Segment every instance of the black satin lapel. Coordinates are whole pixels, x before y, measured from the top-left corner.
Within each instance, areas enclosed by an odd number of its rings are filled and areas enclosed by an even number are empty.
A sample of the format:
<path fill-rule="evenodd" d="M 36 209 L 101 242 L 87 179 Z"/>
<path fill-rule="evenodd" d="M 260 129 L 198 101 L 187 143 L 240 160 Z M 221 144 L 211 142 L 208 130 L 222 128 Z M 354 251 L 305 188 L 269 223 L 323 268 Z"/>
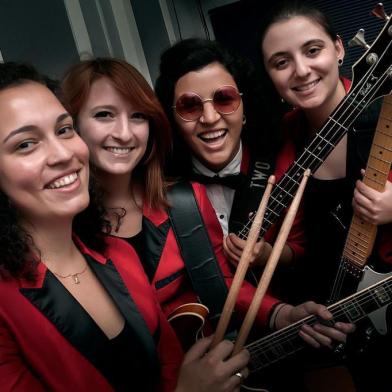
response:
<path fill-rule="evenodd" d="M 97 326 L 90 316 L 76 300 L 64 287 L 52 273 L 48 270 L 45 277 L 42 288 L 27 289 L 25 288 L 20 289 L 21 293 L 35 305 L 56 327 L 63 336 L 82 354 L 93 364 L 99 369 L 100 365 L 97 360 L 97 353 L 107 339 L 105 335 Z"/>
<path fill-rule="evenodd" d="M 147 325 L 140 313 L 121 277 L 111 260 L 108 260 L 106 264 L 102 264 L 97 262 L 87 255 L 85 256 L 90 266 L 95 273 L 97 277 L 106 289 L 115 303 L 130 327 L 133 331 L 146 350 L 148 360 L 149 360 L 152 371 L 156 370 L 157 371 L 151 374 L 158 374 L 159 363 L 155 346 L 154 338 L 150 333 Z M 156 334 L 157 340 L 159 336 L 159 330 Z"/>
<path fill-rule="evenodd" d="M 146 273 L 149 278 L 150 282 L 152 282 L 160 261 L 167 238 L 170 227 L 170 223 L 169 219 L 168 219 L 158 227 L 156 226 L 150 221 L 146 218 L 144 216 L 142 222 L 143 242 L 143 259 L 142 261 L 144 269 Z"/>

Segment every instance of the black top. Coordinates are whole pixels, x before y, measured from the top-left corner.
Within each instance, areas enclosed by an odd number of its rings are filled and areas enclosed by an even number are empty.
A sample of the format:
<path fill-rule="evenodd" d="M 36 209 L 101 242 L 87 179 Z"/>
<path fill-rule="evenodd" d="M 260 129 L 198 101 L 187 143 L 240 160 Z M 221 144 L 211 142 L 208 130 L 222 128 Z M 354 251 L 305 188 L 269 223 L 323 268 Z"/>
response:
<path fill-rule="evenodd" d="M 136 384 L 129 375 L 135 370 L 132 364 L 136 359 L 131 359 L 134 348 L 132 344 L 132 333 L 127 323 L 125 323 L 124 327 L 120 333 L 114 338 L 110 340 L 108 339 L 102 349 L 102 357 L 106 363 L 106 373 L 105 375 L 115 390 L 120 392 L 130 391 Z"/>
<path fill-rule="evenodd" d="M 129 237 L 120 237 L 122 238 L 130 244 L 134 249 L 142 262 L 143 262 L 143 248 L 144 250 L 143 241 L 143 233 L 141 230 L 140 232 L 133 236 Z"/>
<path fill-rule="evenodd" d="M 353 191 L 353 183 L 346 178 L 331 180 L 321 180 L 310 176 L 304 195 L 305 228 L 307 235 L 307 256 L 301 265 L 296 283 L 297 288 L 301 288 L 303 297 L 298 300 L 314 300 L 320 303 L 325 303 L 331 292 L 333 282 L 335 277 L 352 216 L 352 210 L 351 203 Z"/>

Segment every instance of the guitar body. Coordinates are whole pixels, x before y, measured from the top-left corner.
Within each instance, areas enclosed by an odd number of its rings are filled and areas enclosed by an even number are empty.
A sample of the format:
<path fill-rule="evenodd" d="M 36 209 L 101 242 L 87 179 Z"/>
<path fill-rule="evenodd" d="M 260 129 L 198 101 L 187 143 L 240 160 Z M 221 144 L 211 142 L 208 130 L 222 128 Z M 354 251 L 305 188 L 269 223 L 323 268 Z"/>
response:
<path fill-rule="evenodd" d="M 207 307 L 199 303 L 188 303 L 178 307 L 168 315 L 168 320 L 175 332 L 185 353 L 189 349 L 196 341 L 204 336 L 203 331 L 206 319 L 209 312 Z"/>
<path fill-rule="evenodd" d="M 381 281 L 387 277 L 392 276 L 392 272 L 386 274 L 384 273 L 379 273 L 373 270 L 369 266 L 365 266 L 364 271 L 361 282 L 358 287 L 358 291 L 371 286 Z M 368 314 L 368 316 L 373 325 L 379 334 L 384 335 L 388 332 L 386 317 L 387 305 L 379 309 L 372 312 Z M 386 292 L 380 291 L 380 296 L 385 298 L 385 301 L 390 301 L 390 293 Z"/>

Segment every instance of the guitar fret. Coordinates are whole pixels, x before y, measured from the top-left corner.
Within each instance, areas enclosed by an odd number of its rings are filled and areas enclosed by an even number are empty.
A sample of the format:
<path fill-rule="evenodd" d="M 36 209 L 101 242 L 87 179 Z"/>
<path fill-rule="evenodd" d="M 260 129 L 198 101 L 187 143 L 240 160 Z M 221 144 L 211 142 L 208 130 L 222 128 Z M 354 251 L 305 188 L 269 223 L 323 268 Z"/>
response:
<path fill-rule="evenodd" d="M 355 300 L 352 300 L 351 303 L 346 304 L 342 305 L 342 309 L 348 320 L 352 323 L 354 323 L 362 318 L 364 314 L 363 315 L 362 309 L 361 307 L 357 305 Z"/>
<path fill-rule="evenodd" d="M 372 177 L 367 176 L 366 174 L 364 178 L 370 181 L 375 183 L 376 184 L 384 186 L 385 184 L 385 180 L 383 181 L 379 181 L 376 179 Z"/>
<path fill-rule="evenodd" d="M 285 173 L 284 176 L 284 178 L 289 179 L 287 180 L 294 182 L 298 187 L 300 183 L 291 176 L 290 175 L 289 173 Z M 301 175 L 302 174 L 298 172 L 294 175 L 297 176 L 299 178 Z M 293 197 L 292 195 L 291 197 Z"/>
<path fill-rule="evenodd" d="M 278 188 L 285 193 L 291 198 L 293 198 L 293 196 L 287 191 L 278 184 L 280 183 L 276 184 L 276 188 Z"/>
<path fill-rule="evenodd" d="M 297 164 L 296 162 L 296 166 L 298 166 L 302 171 L 303 172 L 308 169 L 304 167 L 298 162 Z"/>
<path fill-rule="evenodd" d="M 383 159 L 373 154 L 371 154 L 371 156 L 372 158 L 384 163 L 390 164 L 392 163 L 388 160 Z"/>
<path fill-rule="evenodd" d="M 271 199 L 279 204 L 284 207 L 286 207 L 286 205 L 284 204 L 275 197 L 271 195 L 270 198 Z M 278 215 L 277 213 L 274 214 Z"/>
<path fill-rule="evenodd" d="M 281 215 L 275 211 L 274 210 L 269 208 L 267 212 L 266 210 L 265 216 L 267 216 L 268 218 L 269 214 L 270 213 L 271 213 L 278 217 Z M 280 202 L 277 199 L 276 202 L 280 204 L 284 207 L 286 206 Z"/>
<path fill-rule="evenodd" d="M 389 133 L 385 132 L 378 128 L 377 127 L 376 132 L 379 134 L 381 134 L 387 137 L 392 139 L 392 135 Z"/>
<path fill-rule="evenodd" d="M 358 252 L 366 253 L 366 248 L 367 250 L 366 244 L 363 244 L 356 241 L 352 239 L 349 239 L 347 246 L 348 246 L 353 249 L 360 251 Z"/>
<path fill-rule="evenodd" d="M 335 145 L 324 137 L 319 133 L 317 133 L 315 139 L 318 138 L 319 138 L 324 142 L 331 147 L 335 147 Z M 320 149 L 319 145 L 317 148 Z"/>
<path fill-rule="evenodd" d="M 312 152 L 310 151 L 308 147 L 307 146 L 304 150 L 314 157 L 322 163 L 323 161 L 323 160 Z"/>
<path fill-rule="evenodd" d="M 353 93 L 351 97 L 351 95 L 347 96 L 347 102 L 349 102 L 350 106 L 354 106 L 354 107 L 359 109 L 356 109 L 360 112 L 365 108 L 367 104 L 365 100 L 363 98 L 361 102 L 356 101 L 355 99 L 355 95 Z"/>
<path fill-rule="evenodd" d="M 369 243 L 369 238 L 370 238 L 367 234 L 361 233 L 352 233 L 351 237 L 355 237 L 356 240 L 361 242 L 364 243 L 364 246 L 367 247 Z"/>
<path fill-rule="evenodd" d="M 389 152 L 392 152 L 392 149 L 385 146 L 380 145 L 376 143 L 373 143 L 373 145 L 381 149 L 385 150 Z"/>
<path fill-rule="evenodd" d="M 373 295 L 380 307 L 389 302 L 390 300 L 390 296 L 385 287 L 381 286 L 373 290 Z"/>
<path fill-rule="evenodd" d="M 332 121 L 340 127 L 342 128 L 347 132 L 348 132 L 348 128 L 347 128 L 334 119 L 335 118 L 329 117 L 329 120 Z"/>
<path fill-rule="evenodd" d="M 380 173 L 386 176 L 390 173 L 388 172 L 387 172 L 380 170 L 377 168 L 371 165 L 368 165 L 367 167 Z"/>

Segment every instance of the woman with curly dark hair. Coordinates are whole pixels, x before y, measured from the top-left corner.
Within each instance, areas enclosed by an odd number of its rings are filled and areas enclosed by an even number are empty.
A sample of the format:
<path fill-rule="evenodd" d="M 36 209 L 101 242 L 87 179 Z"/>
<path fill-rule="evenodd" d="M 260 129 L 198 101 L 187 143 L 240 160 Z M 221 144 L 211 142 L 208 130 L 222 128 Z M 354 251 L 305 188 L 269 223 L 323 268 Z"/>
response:
<path fill-rule="evenodd" d="M 210 341 L 205 338 L 188 353 L 178 377 L 182 353 L 176 338 L 158 306 L 150 285 L 135 251 L 125 241 L 102 234 L 105 229 L 102 209 L 95 207 L 89 196 L 89 155 L 87 146 L 75 131 L 72 118 L 48 87 L 48 83 L 29 66 L 10 63 L 0 65 L 0 250 L 2 256 L 0 260 L 0 378 L 2 391 L 127 391 L 134 390 L 157 391 L 190 390 L 188 385 L 195 385 L 196 391 L 205 391 L 224 377 L 220 374 L 205 381 L 209 359 L 200 359 Z M 235 369 L 245 367 L 248 356 L 243 354 L 240 361 L 228 360 Z M 229 373 L 233 385 L 239 378 Z M 225 387 L 230 387 L 230 379 Z"/>

